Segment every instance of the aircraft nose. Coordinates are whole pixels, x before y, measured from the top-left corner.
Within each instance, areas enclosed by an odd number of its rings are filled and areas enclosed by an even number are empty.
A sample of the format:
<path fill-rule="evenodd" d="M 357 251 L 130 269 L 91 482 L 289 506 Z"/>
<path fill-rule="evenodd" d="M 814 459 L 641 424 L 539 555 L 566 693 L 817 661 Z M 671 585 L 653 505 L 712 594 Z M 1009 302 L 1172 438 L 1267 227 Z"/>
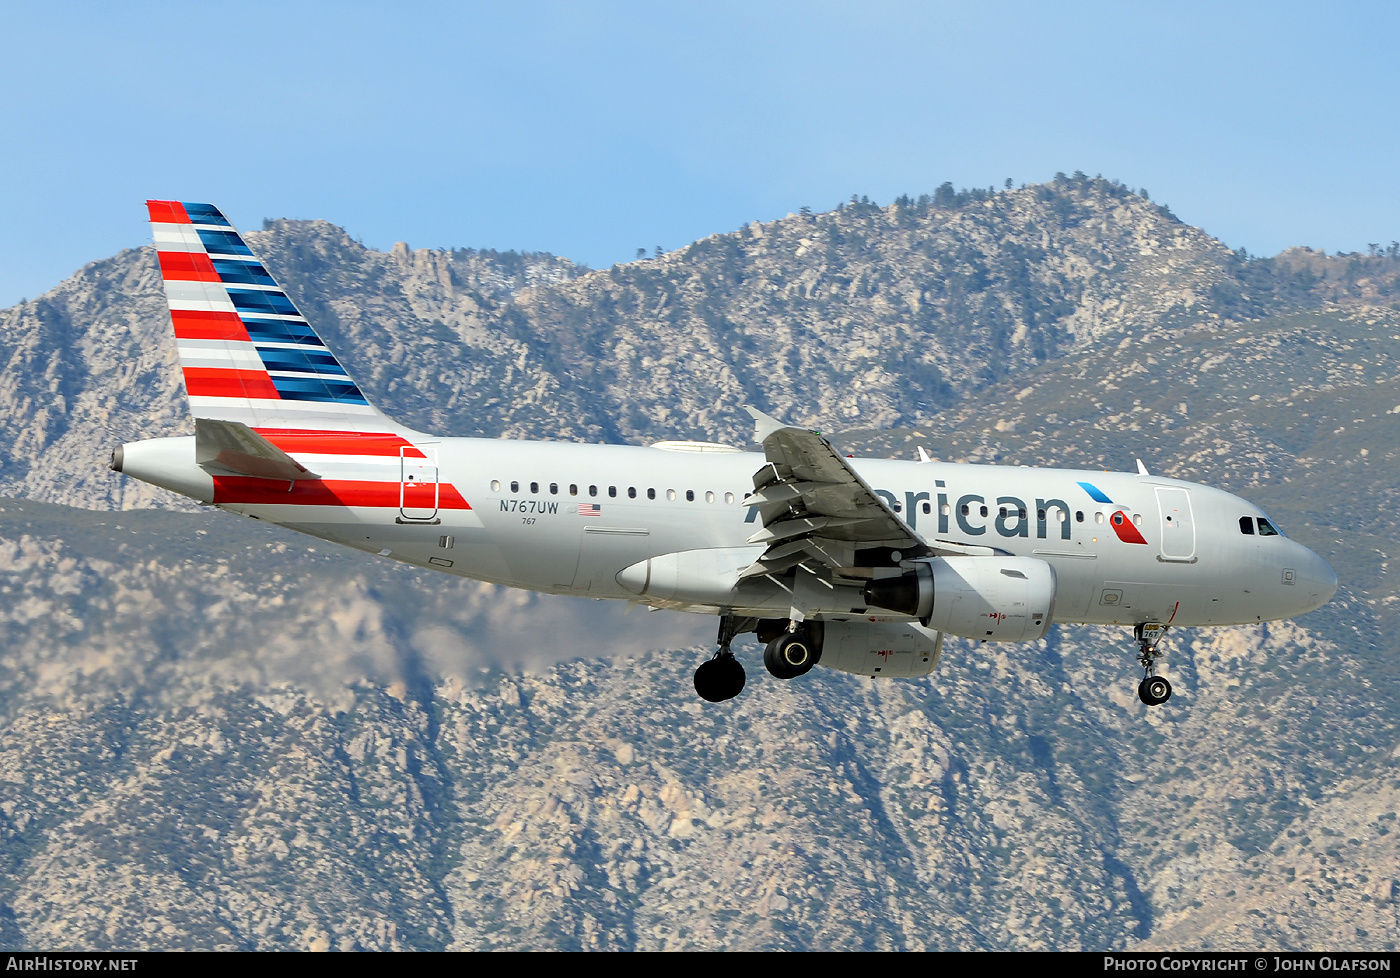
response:
<path fill-rule="evenodd" d="M 1336 573 L 1323 558 L 1309 550 L 1305 552 L 1308 558 L 1302 576 L 1309 599 L 1309 611 L 1320 607 L 1329 602 L 1338 590 L 1339 582 Z"/>

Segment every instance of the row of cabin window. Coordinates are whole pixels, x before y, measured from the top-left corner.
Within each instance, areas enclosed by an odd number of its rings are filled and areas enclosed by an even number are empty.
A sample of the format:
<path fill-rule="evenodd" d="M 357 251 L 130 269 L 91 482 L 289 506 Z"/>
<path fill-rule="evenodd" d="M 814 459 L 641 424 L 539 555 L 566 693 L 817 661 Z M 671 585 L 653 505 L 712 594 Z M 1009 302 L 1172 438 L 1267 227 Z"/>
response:
<path fill-rule="evenodd" d="M 1056 522 L 1064 522 L 1068 517 L 1067 512 L 1055 506 L 1051 511 Z M 1104 512 L 1094 512 L 1094 522 L 1102 525 L 1106 518 Z M 1011 513 L 1008 507 L 999 507 L 999 516 L 1005 520 Z M 1081 523 L 1085 522 L 1085 513 L 1077 510 L 1074 515 L 1076 522 Z M 1042 522 L 1046 520 L 1047 510 L 1037 509 L 1037 520 Z M 965 504 L 960 508 L 963 516 L 971 516 L 971 505 Z M 1027 519 L 1027 509 L 1021 508 L 1016 511 L 1017 517 L 1022 520 Z M 979 507 L 981 517 L 988 517 L 990 508 L 984 505 Z M 1133 524 L 1142 525 L 1142 515 L 1139 513 L 1132 516 Z M 950 507 L 946 503 L 941 506 L 942 515 L 949 515 Z M 930 505 L 924 502 L 922 511 L 926 514 L 931 512 Z"/>
<path fill-rule="evenodd" d="M 707 491 L 703 494 L 706 503 L 715 503 L 719 497 L 712 491 Z M 596 498 L 599 494 L 599 486 L 590 484 L 587 488 L 587 495 Z M 529 485 L 529 493 L 538 494 L 541 490 L 540 483 L 532 481 Z M 616 498 L 618 494 L 618 486 L 607 486 L 607 494 L 608 498 Z M 733 504 L 736 496 L 731 492 L 724 492 L 723 499 L 725 504 Z M 560 494 L 560 487 L 558 483 L 549 483 L 548 492 L 554 495 Z M 696 494 L 694 490 L 686 490 L 684 494 L 686 501 L 692 502 L 696 501 Z M 568 495 L 579 496 L 579 486 L 571 483 L 568 487 Z M 627 498 L 636 499 L 639 491 L 634 487 L 627 487 Z M 521 490 L 519 481 L 511 481 L 510 492 L 518 494 Z M 666 499 L 674 501 L 678 496 L 677 491 L 669 488 L 666 492 Z M 657 498 L 657 490 L 649 487 L 646 491 L 646 498 L 653 500 Z M 491 484 L 492 491 L 497 492 L 501 491 L 501 484 L 499 480 L 493 480 Z"/>
<path fill-rule="evenodd" d="M 1067 516 L 1064 510 L 1053 508 L 1055 522 L 1064 522 Z M 950 503 L 943 503 L 940 507 L 941 516 L 950 516 L 952 511 Z M 932 511 L 932 504 L 924 501 L 921 505 L 921 510 L 924 515 L 930 515 Z M 961 514 L 966 517 L 971 515 L 971 508 L 969 504 L 962 504 Z M 1010 514 L 1010 510 L 1004 506 L 999 508 L 999 516 L 1006 519 Z M 1043 522 L 1046 518 L 1046 510 L 1040 509 L 1037 512 L 1037 519 Z M 1025 508 L 1019 508 L 1016 515 L 1023 520 L 1028 516 Z M 989 508 L 984 505 L 979 507 L 981 517 L 989 516 Z M 892 506 L 895 513 L 902 512 L 903 506 L 897 500 Z M 1083 511 L 1077 511 L 1075 515 L 1076 521 L 1082 523 L 1085 518 Z M 1102 524 L 1105 518 L 1103 513 L 1095 513 L 1095 522 Z M 1142 519 L 1139 513 L 1132 518 L 1136 524 L 1141 525 Z"/>
<path fill-rule="evenodd" d="M 1266 519 L 1257 517 L 1258 535 L 1263 536 L 1279 536 L 1283 535 Z M 1240 532 L 1245 535 L 1254 535 L 1255 531 L 1254 526 L 1256 519 L 1249 516 L 1241 516 L 1239 520 Z"/>

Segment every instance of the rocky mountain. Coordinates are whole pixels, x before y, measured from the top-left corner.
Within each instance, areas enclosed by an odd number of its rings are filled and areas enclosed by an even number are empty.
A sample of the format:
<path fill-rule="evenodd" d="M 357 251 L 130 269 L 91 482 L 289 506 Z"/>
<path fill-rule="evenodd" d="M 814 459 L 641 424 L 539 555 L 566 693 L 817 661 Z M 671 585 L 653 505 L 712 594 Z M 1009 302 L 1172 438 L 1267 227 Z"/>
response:
<path fill-rule="evenodd" d="M 1396 590 L 1387 570 L 1399 533 L 1400 316 L 1393 254 L 1241 256 L 1123 187 L 1079 176 L 1016 191 L 956 193 L 787 218 L 609 271 L 585 271 L 551 255 L 366 250 L 329 224 L 274 222 L 249 237 L 374 399 L 407 422 L 450 432 L 639 440 L 678 435 L 746 440 L 740 401 L 823 426 L 851 453 L 1114 467 L 1135 464 L 1242 492 L 1335 565 L 1344 587 L 1330 606 L 1292 623 L 1172 633 L 1166 669 L 1178 691 L 1167 708 L 1143 708 L 1126 635 L 1111 629 L 1060 627 L 1032 646 L 950 644 L 936 676 L 879 683 L 820 670 L 789 684 L 769 678 L 748 646 L 749 689 L 719 708 L 695 700 L 688 677 L 710 642 L 713 622 L 484 587 L 381 562 L 220 513 L 191 512 L 104 469 L 111 444 L 188 426 L 152 254 L 141 248 L 89 266 L 48 295 L 0 313 L 0 478 L 10 497 L 0 502 L 0 940 L 5 946 L 305 948 L 828 948 L 1393 947 L 1399 930 Z"/>

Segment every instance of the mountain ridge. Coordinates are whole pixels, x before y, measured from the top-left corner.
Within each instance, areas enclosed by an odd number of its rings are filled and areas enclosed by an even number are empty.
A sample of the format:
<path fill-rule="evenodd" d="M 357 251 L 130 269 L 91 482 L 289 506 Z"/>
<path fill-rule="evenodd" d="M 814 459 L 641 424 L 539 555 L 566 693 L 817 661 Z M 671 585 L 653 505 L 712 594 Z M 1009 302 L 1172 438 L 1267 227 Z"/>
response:
<path fill-rule="evenodd" d="M 1289 303 L 1372 302 L 1396 294 L 1400 260 L 1383 255 L 1329 258 L 1308 251 L 1250 263 L 1156 205 L 1107 180 L 1078 179 L 992 194 L 952 194 L 883 207 L 857 202 L 823 215 L 798 215 L 712 237 L 658 258 L 591 272 L 548 254 L 366 249 L 326 222 L 269 221 L 247 238 L 374 401 L 410 426 L 445 434 L 644 442 L 666 437 L 747 442 L 742 403 L 825 429 L 918 424 L 974 390 L 1125 331 L 1144 338 Z M 0 312 L 0 490 L 87 506 L 153 505 L 158 496 L 96 465 L 119 442 L 189 430 L 153 249 L 143 247 L 90 265 L 46 296 Z"/>

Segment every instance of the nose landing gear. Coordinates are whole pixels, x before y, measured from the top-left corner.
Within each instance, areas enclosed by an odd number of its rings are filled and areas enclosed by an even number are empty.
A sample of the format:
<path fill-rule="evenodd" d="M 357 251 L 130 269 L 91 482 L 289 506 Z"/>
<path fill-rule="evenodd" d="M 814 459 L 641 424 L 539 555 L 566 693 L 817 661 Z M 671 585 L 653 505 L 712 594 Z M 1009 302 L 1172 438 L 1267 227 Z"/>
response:
<path fill-rule="evenodd" d="M 1138 644 L 1138 660 L 1145 674 L 1138 687 L 1138 694 L 1141 701 L 1148 706 L 1159 705 L 1166 702 L 1172 695 L 1171 683 L 1164 677 L 1156 676 L 1156 660 L 1160 657 L 1159 644 L 1168 627 L 1160 622 L 1148 622 L 1134 626 L 1134 637 Z"/>

